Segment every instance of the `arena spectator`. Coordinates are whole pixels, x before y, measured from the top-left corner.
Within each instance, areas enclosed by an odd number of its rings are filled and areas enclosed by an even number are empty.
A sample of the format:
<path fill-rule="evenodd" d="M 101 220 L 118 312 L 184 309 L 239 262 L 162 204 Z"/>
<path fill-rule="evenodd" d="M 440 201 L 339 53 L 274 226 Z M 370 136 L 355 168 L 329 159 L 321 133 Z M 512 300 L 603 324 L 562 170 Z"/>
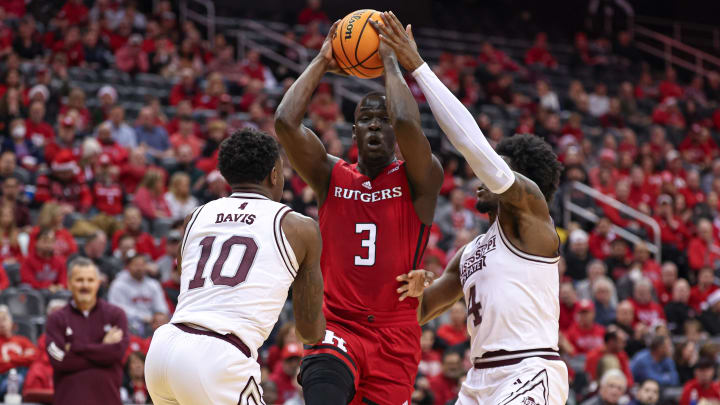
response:
<path fill-rule="evenodd" d="M 34 146 L 38 147 L 46 144 L 52 141 L 55 137 L 55 132 L 51 125 L 45 120 L 46 112 L 46 107 L 44 102 L 38 101 L 33 101 L 30 105 L 28 119 L 25 120 L 26 138 L 31 141 Z M 47 93 L 47 89 L 42 85 L 37 85 L 43 87 Z"/>
<path fill-rule="evenodd" d="M 434 349 L 435 341 L 435 333 L 432 329 L 428 328 L 423 330 L 420 341 L 421 351 L 422 349 L 420 364 L 419 362 L 418 370 L 419 374 L 432 378 L 442 373 L 442 357 L 440 352 Z"/>
<path fill-rule="evenodd" d="M 597 395 L 583 402 L 582 405 L 616 405 L 620 404 L 621 399 L 625 393 L 627 388 L 627 383 L 622 371 L 615 369 L 611 369 L 603 374 L 601 378 Z"/>
<path fill-rule="evenodd" d="M 465 207 L 465 203 L 466 197 L 463 189 L 457 188 L 450 192 L 450 203 L 436 213 L 436 221 L 443 235 L 453 235 L 457 232 L 463 229 L 470 230 L 475 229 L 476 226 L 475 217 L 472 212 Z"/>
<path fill-rule="evenodd" d="M 702 313 L 699 318 L 706 331 L 713 336 L 720 336 L 720 290 L 717 290 L 708 297 L 707 302 L 707 308 Z"/>
<path fill-rule="evenodd" d="M 115 53 L 115 64 L 119 70 L 132 74 L 148 72 L 150 68 L 150 65 L 147 53 L 141 47 L 143 40 L 142 36 L 138 34 L 132 34 L 126 44 L 118 48 Z"/>
<path fill-rule="evenodd" d="M 566 332 L 574 323 L 575 316 L 578 310 L 579 305 L 576 292 L 571 282 L 563 282 L 560 286 L 560 309 L 559 326 L 561 332 Z"/>
<path fill-rule="evenodd" d="M 669 337 L 663 335 L 659 335 L 652 338 L 649 348 L 638 352 L 632 359 L 630 365 L 633 375 L 635 381 L 643 381 L 648 378 L 658 381 L 661 385 L 674 386 L 679 385 L 679 377 L 673 360 L 670 356 L 671 350 L 671 343 Z"/>
<path fill-rule="evenodd" d="M 640 280 L 636 281 L 633 287 L 633 298 L 629 301 L 634 305 L 635 321 L 643 323 L 648 326 L 654 326 L 657 322 L 665 319 L 663 308 L 658 303 L 654 301 L 652 296 L 653 290 L 652 284 L 648 278 L 641 278 Z"/>
<path fill-rule="evenodd" d="M 448 346 L 452 346 L 466 342 L 469 338 L 467 330 L 466 319 L 466 309 L 464 303 L 458 302 L 451 307 L 449 314 L 450 322 L 439 327 L 437 331 L 437 339 L 444 341 Z"/>
<path fill-rule="evenodd" d="M 0 155 L 0 180 L 4 181 L 7 177 L 14 177 L 24 184 L 28 184 L 31 179 L 30 173 L 22 167 L 18 167 L 16 163 L 17 162 L 16 157 L 14 152 L 5 150 Z"/>
<path fill-rule="evenodd" d="M 720 268 L 720 244 L 713 233 L 713 224 L 708 220 L 704 218 L 698 221 L 697 226 L 697 237 L 691 239 L 688 245 L 688 262 L 692 270 L 698 271 L 703 267 L 707 266 L 711 268 Z"/>
<path fill-rule="evenodd" d="M 205 143 L 199 138 L 195 132 L 195 123 L 191 116 L 186 115 L 180 116 L 178 132 L 174 133 L 170 138 L 170 143 L 175 151 L 176 156 L 178 148 L 182 145 L 187 145 L 191 147 L 193 159 L 195 159 L 199 157 Z"/>
<path fill-rule="evenodd" d="M 718 286 L 714 284 L 714 272 L 712 268 L 708 267 L 702 267 L 697 274 L 697 284 L 691 289 L 690 294 L 689 304 L 698 314 L 706 308 L 706 302 L 710 295 L 719 289 Z"/>
<path fill-rule="evenodd" d="M 596 259 L 589 262 L 587 266 L 586 276 L 582 277 L 576 285 L 576 291 L 580 299 L 586 299 L 591 300 L 593 296 L 592 292 L 594 283 L 607 274 L 607 268 L 604 262 Z M 617 301 L 617 297 L 615 297 L 615 301 Z"/>
<path fill-rule="evenodd" d="M 581 229 L 575 229 L 570 233 L 564 254 L 567 267 L 566 274 L 574 280 L 580 281 L 585 279 L 587 275 L 587 269 L 591 261 L 592 257 L 589 251 L 589 238 L 587 232 Z"/>
<path fill-rule="evenodd" d="M 140 111 L 135 130 L 136 137 L 138 144 L 147 148 L 147 154 L 151 157 L 157 160 L 161 160 L 172 155 L 172 150 L 170 146 L 169 138 L 166 130 L 161 126 L 156 124 L 154 119 L 155 115 L 150 107 L 145 107 Z"/>
<path fill-rule="evenodd" d="M 607 326 L 616 320 L 616 308 L 617 296 L 614 285 L 610 279 L 604 276 L 603 276 L 594 283 L 592 287 L 592 300 L 595 306 L 596 312 L 596 322 L 603 326 Z"/>
<path fill-rule="evenodd" d="M 137 253 L 149 255 L 153 257 L 158 257 L 161 252 L 158 252 L 154 240 L 150 234 L 142 230 L 142 215 L 139 209 L 133 206 L 130 206 L 125 209 L 123 217 L 123 227 L 114 233 L 112 239 L 112 250 L 117 249 L 121 238 L 126 235 L 131 236 L 134 240 L 134 249 Z"/>
<path fill-rule="evenodd" d="M 298 17 L 298 24 L 302 25 L 306 25 L 312 22 L 317 22 L 327 24 L 329 20 L 325 12 L 321 8 L 321 0 L 308 0 L 306 6 L 300 13 Z"/>
<path fill-rule="evenodd" d="M 690 296 L 690 287 L 688 283 L 685 279 L 680 279 L 674 282 L 671 301 L 666 304 L 664 308 L 668 324 L 668 329 L 675 335 L 681 335 L 686 321 L 694 317 L 696 313 L 688 304 Z"/>
<path fill-rule="evenodd" d="M 284 404 L 298 393 L 295 384 L 296 377 L 299 367 L 301 358 L 303 354 L 303 347 L 298 343 L 287 343 L 282 350 L 281 362 L 275 369 L 270 378 L 276 385 L 278 393 L 278 404 Z"/>
<path fill-rule="evenodd" d="M 157 219 L 172 218 L 172 213 L 169 208 L 167 201 L 164 196 L 165 191 L 164 182 L 164 173 L 159 169 L 153 168 L 148 170 L 139 185 L 136 191 L 134 199 L 144 218 L 151 221 Z"/>
<path fill-rule="evenodd" d="M 10 123 L 10 137 L 5 139 L 2 145 L 2 150 L 12 151 L 16 156 L 19 161 L 24 163 L 28 166 L 34 167 L 42 160 L 41 151 L 26 137 L 27 131 L 25 120 L 17 119 Z"/>
<path fill-rule="evenodd" d="M 125 109 L 121 106 L 117 105 L 117 106 L 112 107 L 109 113 L 109 118 L 107 122 L 109 123 L 112 137 L 117 143 L 126 148 L 134 148 L 138 145 L 136 133 L 125 121 Z"/>
<path fill-rule="evenodd" d="M 605 331 L 603 327 L 595 322 L 595 310 L 594 305 L 591 300 L 583 299 L 579 303 L 575 322 L 570 327 L 565 334 L 569 342 L 572 344 L 575 354 L 585 354 L 598 347 L 602 346 L 603 342 L 603 338 Z"/>
<path fill-rule="evenodd" d="M 696 364 L 694 373 L 695 378 L 689 381 L 684 385 L 682 394 L 679 405 L 690 405 L 693 403 L 701 403 L 703 400 L 708 401 L 720 401 L 720 382 L 713 379 L 716 367 L 715 359 L 703 357 Z"/>
<path fill-rule="evenodd" d="M 585 364 L 585 372 L 589 375 L 592 380 L 597 381 L 599 377 L 597 373 L 598 369 L 598 364 L 601 358 L 607 354 L 614 355 L 619 360 L 620 368 L 626 377 L 627 386 L 632 386 L 634 382 L 630 368 L 630 360 L 625 350 L 625 346 L 627 339 L 626 334 L 617 327 L 611 326 L 605 331 L 603 339 L 605 344 L 593 349 L 587 353 Z"/>
<path fill-rule="evenodd" d="M 196 79 L 193 70 L 189 68 L 185 68 L 179 73 L 180 81 L 172 87 L 169 100 L 171 105 L 177 105 L 182 100 L 187 100 L 191 102 L 197 96 L 202 93 L 196 83 Z"/>
<path fill-rule="evenodd" d="M 169 313 L 168 308 L 159 282 L 147 276 L 147 260 L 145 256 L 138 254 L 127 259 L 125 270 L 121 271 L 111 284 L 108 294 L 109 302 L 123 309 L 128 319 L 129 329 L 132 333 L 145 337 L 149 335 L 152 318 L 155 313 Z"/>
<path fill-rule="evenodd" d="M 678 279 L 678 269 L 676 264 L 669 261 L 665 261 L 660 269 L 660 279 L 655 281 L 654 282 L 656 295 L 660 304 L 664 306 L 670 302 L 672 298 L 673 290 L 675 284 Z M 649 277 L 647 272 L 643 273 Z"/>
<path fill-rule="evenodd" d="M 17 370 L 20 383 L 20 390 L 22 390 L 22 385 L 29 367 L 37 358 L 39 354 L 35 345 L 27 338 L 13 333 L 13 317 L 6 305 L 0 305 L 0 349 L 3 353 L 0 357 L 0 395 L 6 392 L 8 372 L 13 368 Z"/>
<path fill-rule="evenodd" d="M 549 51 L 547 47 L 547 33 L 541 32 L 536 35 L 533 46 L 525 53 L 525 65 L 537 65 L 541 67 L 553 69 L 557 67 L 558 63 Z"/>
<path fill-rule="evenodd" d="M 22 394 L 24 400 L 28 402 L 51 403 L 54 395 L 53 370 L 46 348 L 47 337 L 44 332 L 37 340 L 37 346 L 39 350 L 39 354 L 35 361 L 31 364 L 25 377 Z M 46 315 L 49 316 L 67 305 L 67 301 L 60 299 L 52 299 L 47 305 Z"/>
<path fill-rule="evenodd" d="M 123 384 L 120 390 L 120 394 L 123 404 L 145 404 L 149 402 L 150 398 L 145 382 L 144 374 L 145 358 L 145 354 L 138 352 L 133 352 L 129 357 L 126 364 Z"/>
<path fill-rule="evenodd" d="M 660 388 L 658 382 L 651 379 L 647 379 L 642 382 L 638 388 L 637 392 L 634 399 L 628 405 L 655 405 L 659 403 L 660 397 Z"/>
<path fill-rule="evenodd" d="M 86 212 L 90 207 L 92 203 L 92 195 L 87 185 L 82 179 L 82 174 L 76 161 L 69 150 L 63 150 L 57 154 L 52 163 L 52 171 L 49 175 L 37 177 L 37 190 L 35 196 L 35 201 L 42 203 L 50 201 L 61 203 L 76 212 Z"/>
<path fill-rule="evenodd" d="M 444 353 L 442 363 L 442 373 L 434 377 L 429 378 L 430 387 L 434 396 L 434 405 L 442 405 L 447 404 L 452 399 L 457 397 L 459 390 L 459 380 L 465 374 L 463 368 L 461 354 L 451 349 Z"/>
<path fill-rule="evenodd" d="M 70 264 L 69 287 L 72 294 L 72 303 L 48 316 L 46 329 L 47 337 L 47 349 L 54 372 L 54 404 L 65 405 L 81 403 L 90 405 L 121 404 L 119 391 L 122 377 L 121 360 L 128 344 L 127 321 L 125 315 L 121 309 L 96 297 L 100 282 L 97 269 L 89 260 L 80 258 Z"/>
<path fill-rule="evenodd" d="M 0 204 L 12 208 L 13 212 L 15 225 L 18 227 L 23 228 L 27 227 L 30 223 L 30 217 L 27 202 L 21 197 L 21 193 L 23 186 L 17 178 L 13 177 L 8 177 L 3 180 L 0 189 L 3 195 L 0 195 Z"/>
<path fill-rule="evenodd" d="M 65 288 L 67 284 L 66 270 L 64 257 L 56 254 L 55 245 L 56 242 L 55 233 L 52 229 L 45 228 L 40 230 L 37 236 L 37 242 L 27 257 L 23 261 L 21 269 L 21 282 L 26 284 L 36 289 L 48 289 L 51 293 Z"/>
<path fill-rule="evenodd" d="M 170 213 L 170 219 L 175 220 L 181 220 L 192 213 L 199 204 L 196 198 L 191 195 L 190 183 L 190 179 L 189 175 L 183 172 L 177 172 L 171 177 L 168 191 L 164 194 L 165 201 Z"/>

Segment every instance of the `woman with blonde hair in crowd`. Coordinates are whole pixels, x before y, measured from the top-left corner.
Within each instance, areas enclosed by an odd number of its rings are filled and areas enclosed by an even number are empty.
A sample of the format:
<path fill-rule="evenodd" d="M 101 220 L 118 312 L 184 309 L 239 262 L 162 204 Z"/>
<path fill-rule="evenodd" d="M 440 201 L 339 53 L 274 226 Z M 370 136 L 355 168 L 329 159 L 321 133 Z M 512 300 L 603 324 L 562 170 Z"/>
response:
<path fill-rule="evenodd" d="M 28 248 L 28 252 L 33 252 L 38 236 L 43 229 L 50 229 L 54 231 L 55 241 L 55 254 L 66 258 L 79 250 L 73 236 L 68 229 L 65 228 L 63 222 L 66 215 L 72 209 L 54 202 L 47 202 L 42 207 L 38 216 L 37 223 L 38 225 L 32 228 L 30 232 L 30 240 Z"/>
<path fill-rule="evenodd" d="M 198 200 L 191 194 L 190 181 L 190 176 L 184 172 L 176 172 L 171 178 L 168 190 L 165 194 L 165 201 L 171 214 L 170 217 L 174 220 L 182 220 L 188 215 L 192 213 L 195 208 L 199 205 Z"/>
<path fill-rule="evenodd" d="M 165 175 L 161 169 L 153 168 L 149 168 L 140 183 L 134 197 L 134 202 L 141 212 L 144 217 L 149 220 L 154 220 L 160 218 L 167 218 L 171 217 L 171 213 L 164 197 L 164 183 Z"/>

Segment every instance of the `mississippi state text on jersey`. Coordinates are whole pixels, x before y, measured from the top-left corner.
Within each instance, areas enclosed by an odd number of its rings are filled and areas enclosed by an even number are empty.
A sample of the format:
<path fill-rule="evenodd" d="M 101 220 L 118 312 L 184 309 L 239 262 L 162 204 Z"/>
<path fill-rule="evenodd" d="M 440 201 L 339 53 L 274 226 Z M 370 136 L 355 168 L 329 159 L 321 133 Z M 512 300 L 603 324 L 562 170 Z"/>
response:
<path fill-rule="evenodd" d="M 292 210 L 288 207 L 255 193 L 235 193 L 228 197 L 212 201 L 197 209 L 189 220 L 181 248 L 181 288 L 176 311 L 172 318 L 171 323 L 189 323 L 223 334 L 231 333 L 241 338 L 251 350 L 253 357 L 257 359 L 257 348 L 262 345 L 272 329 L 287 298 L 288 290 L 294 279 L 298 266 L 294 253 L 281 228 L 281 222 L 284 216 Z"/>
<path fill-rule="evenodd" d="M 464 248 L 459 266 L 459 273 L 468 310 L 467 326 L 471 336 L 471 359 L 481 358 L 486 352 L 503 351 L 515 351 L 544 348 L 558 350 L 559 290 L 558 257 L 550 258 L 528 255 L 511 245 L 496 219 L 484 235 L 480 235 Z"/>
<path fill-rule="evenodd" d="M 396 277 L 418 267 L 421 263 L 423 254 L 429 235 L 429 227 L 422 223 L 415 212 L 405 167 L 402 161 L 396 161 L 387 166 L 376 178 L 371 179 L 358 171 L 356 166 L 341 160 L 333 167 L 327 197 L 319 212 L 319 221 L 324 247 L 321 260 L 325 291 L 325 308 L 335 315 L 346 313 L 355 315 L 366 314 L 374 319 L 390 318 L 416 322 L 417 298 L 398 301 Z"/>

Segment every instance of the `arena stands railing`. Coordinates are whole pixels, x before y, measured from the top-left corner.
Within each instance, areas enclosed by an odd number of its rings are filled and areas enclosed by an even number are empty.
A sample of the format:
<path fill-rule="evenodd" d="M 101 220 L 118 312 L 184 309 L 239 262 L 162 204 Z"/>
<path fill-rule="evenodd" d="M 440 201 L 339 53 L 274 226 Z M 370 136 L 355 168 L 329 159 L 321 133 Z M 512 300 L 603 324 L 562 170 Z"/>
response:
<path fill-rule="evenodd" d="M 707 53 L 668 36 L 636 24 L 633 27 L 634 39 L 636 48 L 649 54 L 664 60 L 668 64 L 674 65 L 695 72 L 696 74 L 705 75 L 711 71 L 720 69 L 720 58 Z"/>
<path fill-rule="evenodd" d="M 644 27 L 669 36 L 690 46 L 698 48 L 705 51 L 713 51 L 720 54 L 720 27 L 713 25 L 685 22 L 662 18 L 643 16 L 637 16 L 633 18 L 635 24 L 640 24 Z"/>
<path fill-rule="evenodd" d="M 633 245 L 642 242 L 646 242 L 649 250 L 655 257 L 658 263 L 662 263 L 661 253 L 662 249 L 661 238 L 661 231 L 658 223 L 654 219 L 611 197 L 591 187 L 576 181 L 571 183 L 571 188 L 563 195 L 565 211 L 563 221 L 566 229 L 571 221 L 571 214 L 574 214 L 594 223 L 598 222 L 600 217 L 591 211 L 584 208 L 579 205 L 574 203 L 571 198 L 573 191 L 582 193 L 604 204 L 608 205 L 626 215 L 640 222 L 648 225 L 653 231 L 653 241 L 646 241 L 636 235 L 621 227 L 613 224 L 611 228 L 613 232 Z"/>

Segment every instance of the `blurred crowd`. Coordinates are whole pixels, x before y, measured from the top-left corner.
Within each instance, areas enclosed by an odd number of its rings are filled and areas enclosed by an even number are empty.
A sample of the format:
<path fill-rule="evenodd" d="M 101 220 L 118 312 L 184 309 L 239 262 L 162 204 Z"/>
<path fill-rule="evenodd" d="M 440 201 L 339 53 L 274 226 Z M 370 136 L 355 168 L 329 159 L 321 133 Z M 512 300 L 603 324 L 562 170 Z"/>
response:
<path fill-rule="evenodd" d="M 0 300 L 8 306 L 0 306 L 0 396 L 6 392 L 10 370 L 16 370 L 25 396 L 52 397 L 54 370 L 42 325 L 46 316 L 69 306 L 68 263 L 80 256 L 90 259 L 101 271 L 99 297 L 123 309 L 127 319 L 127 350 L 122 360 L 122 399 L 127 403 L 149 403 L 142 367 L 153 331 L 170 319 L 180 290 L 176 261 L 184 217 L 201 204 L 229 194 L 229 187 L 216 169 L 218 144 L 235 129 L 249 125 L 273 134 L 273 109 L 296 75 L 291 70 L 263 59 L 258 49 L 239 49 L 222 33 L 207 39 L 191 21 L 180 22 L 172 1 L 157 0 L 152 10 L 140 10 L 139 3 L 122 0 L 69 0 L 50 15 L 32 15 L 33 1 L 7 0 L 0 3 L 0 133 Z M 554 40 L 573 44 L 569 57 L 554 56 L 546 34 L 539 33 L 520 59 L 487 42 L 469 54 L 443 54 L 429 60 L 437 74 L 474 114 L 491 144 L 516 133 L 533 133 L 549 141 L 566 168 L 551 210 L 562 240 L 560 347 L 570 369 L 571 403 L 610 404 L 700 403 L 720 399 L 717 368 L 720 357 L 720 216 L 720 158 L 717 144 L 720 128 L 720 72 L 679 78 L 676 70 L 645 59 L 634 50 L 630 33 L 622 31 L 614 38 L 591 38 L 584 34 Z M 487 218 L 473 209 L 476 181 L 465 161 L 443 142 L 432 142 L 445 168 L 445 179 L 423 266 L 439 275 L 454 252 L 487 227 Z M 423 351 L 413 404 L 452 404 L 469 365 L 465 306 L 459 302 L 445 315 L 424 328 L 421 343 Z M 302 353 L 288 307 L 260 355 L 266 404 L 300 404 L 303 399 L 295 378 Z M 355 162 L 358 150 L 342 133 L 353 116 L 345 115 L 329 84 L 321 84 L 308 108 L 309 123 L 331 153 Z M 314 50 L 321 46 L 329 20 L 318 0 L 310 0 L 284 37 Z M 110 72 L 130 79 L 124 86 L 141 88 L 148 80 L 169 83 L 167 91 L 148 90 L 139 109 L 125 101 L 117 84 L 109 82 L 90 93 L 80 84 L 76 72 Z M 313 191 L 286 164 L 284 202 L 303 214 L 318 217 Z M 654 244 L 657 231 L 645 221 L 578 191 L 571 183 L 584 183 L 658 222 L 660 246 Z M 597 218 L 596 222 L 566 211 L 565 197 Z M 405 76 L 424 113 L 429 112 L 417 86 L 409 75 Z M 300 61 L 296 47 L 277 50 L 291 60 Z M 43 303 L 37 314 L 28 310 L 30 301 Z M 103 344 L 119 344 L 116 335 Z"/>

